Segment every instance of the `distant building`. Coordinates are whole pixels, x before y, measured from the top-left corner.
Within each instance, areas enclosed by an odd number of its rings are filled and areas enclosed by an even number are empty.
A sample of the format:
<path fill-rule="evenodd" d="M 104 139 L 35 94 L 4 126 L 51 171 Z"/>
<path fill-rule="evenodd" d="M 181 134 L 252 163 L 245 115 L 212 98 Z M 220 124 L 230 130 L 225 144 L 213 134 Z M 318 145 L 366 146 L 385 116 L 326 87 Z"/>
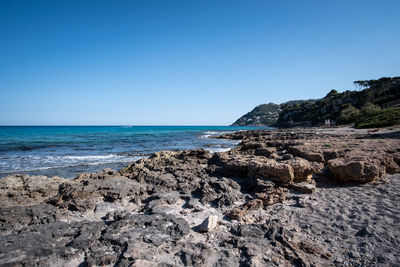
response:
<path fill-rule="evenodd" d="M 328 119 L 326 119 L 325 122 L 325 124 L 323 125 L 328 126 L 336 126 L 336 121 Z"/>

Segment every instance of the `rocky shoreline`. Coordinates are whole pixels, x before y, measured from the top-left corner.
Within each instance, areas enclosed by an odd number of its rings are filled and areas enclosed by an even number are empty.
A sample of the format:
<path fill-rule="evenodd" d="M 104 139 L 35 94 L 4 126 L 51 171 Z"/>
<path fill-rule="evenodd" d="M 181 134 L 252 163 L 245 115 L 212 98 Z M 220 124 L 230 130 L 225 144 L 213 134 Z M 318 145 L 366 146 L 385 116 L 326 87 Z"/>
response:
<path fill-rule="evenodd" d="M 0 179 L 0 266 L 363 266 L 382 265 L 391 266 L 400 264 L 400 193 L 400 144 L 398 127 L 374 133 L 346 128 L 301 128 L 295 129 L 237 132 L 219 137 L 242 140 L 237 149 L 227 152 L 211 154 L 204 150 L 180 151 L 176 152 L 166 151 L 154 153 L 150 158 L 138 160 L 120 171 L 108 169 L 98 173 L 84 173 L 72 180 L 55 177 L 14 175 Z"/>

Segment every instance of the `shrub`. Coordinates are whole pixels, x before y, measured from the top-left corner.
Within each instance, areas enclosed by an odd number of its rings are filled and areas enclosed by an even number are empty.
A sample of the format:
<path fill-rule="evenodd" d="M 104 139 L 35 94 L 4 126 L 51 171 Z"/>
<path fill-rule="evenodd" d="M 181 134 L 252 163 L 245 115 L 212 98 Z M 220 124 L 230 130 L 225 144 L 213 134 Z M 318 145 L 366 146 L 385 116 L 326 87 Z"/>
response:
<path fill-rule="evenodd" d="M 371 107 L 367 107 L 364 111 L 364 113 L 362 108 L 362 114 L 355 124 L 355 128 L 364 128 L 383 127 L 400 124 L 400 109 L 399 107 L 384 109 L 380 109 Z"/>
<path fill-rule="evenodd" d="M 375 114 L 378 114 L 381 110 L 382 109 L 378 106 L 371 103 L 368 103 L 362 107 L 361 110 L 361 116 L 365 116 L 367 115 L 371 116 Z"/>
<path fill-rule="evenodd" d="M 343 124 L 354 123 L 360 116 L 360 110 L 356 108 L 353 105 L 349 104 L 345 104 L 347 105 L 343 105 L 343 109 L 342 109 L 338 118 L 338 122 L 341 124 Z"/>

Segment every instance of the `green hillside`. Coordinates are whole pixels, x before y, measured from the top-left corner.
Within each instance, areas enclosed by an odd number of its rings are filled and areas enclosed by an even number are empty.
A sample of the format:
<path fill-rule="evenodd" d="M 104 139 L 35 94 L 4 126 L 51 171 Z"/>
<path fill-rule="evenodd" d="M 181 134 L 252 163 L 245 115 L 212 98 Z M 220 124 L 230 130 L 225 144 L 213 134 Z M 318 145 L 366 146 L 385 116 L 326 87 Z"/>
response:
<path fill-rule="evenodd" d="M 324 98 L 318 99 L 289 101 L 281 104 L 277 104 L 271 103 L 259 105 L 232 124 L 234 126 L 244 126 L 259 125 L 285 127 L 296 126 L 296 125 L 305 126 L 321 125 L 328 119 L 340 125 L 347 124 L 353 124 L 359 128 L 389 126 L 389 125 L 400 124 L 400 87 L 400 77 L 386 77 L 376 80 L 371 80 L 355 81 L 354 83 L 358 89 L 352 91 L 348 90 L 341 93 L 335 90 L 331 90 Z"/>
<path fill-rule="evenodd" d="M 279 113 L 281 110 L 279 105 L 273 103 L 269 103 L 267 104 L 263 104 L 256 107 L 251 111 L 246 114 L 233 123 L 232 126 L 248 126 L 263 125 L 270 126 L 276 123 L 279 115 Z"/>
<path fill-rule="evenodd" d="M 374 123 L 369 124 L 364 123 L 369 120 L 376 120 L 378 117 L 389 125 L 399 123 L 400 118 L 394 118 L 397 113 L 397 108 L 382 109 L 387 104 L 393 101 L 400 99 L 400 77 L 389 78 L 385 77 L 378 80 L 355 81 L 354 84 L 363 90 L 355 91 L 347 91 L 340 93 L 335 90 L 331 90 L 325 97 L 316 101 L 308 101 L 298 104 L 291 104 L 283 105 L 277 123 L 278 126 L 304 125 L 316 125 L 323 124 L 325 120 L 329 119 L 341 124 L 355 123 L 357 127 L 364 127 L 365 124 L 373 127 Z"/>

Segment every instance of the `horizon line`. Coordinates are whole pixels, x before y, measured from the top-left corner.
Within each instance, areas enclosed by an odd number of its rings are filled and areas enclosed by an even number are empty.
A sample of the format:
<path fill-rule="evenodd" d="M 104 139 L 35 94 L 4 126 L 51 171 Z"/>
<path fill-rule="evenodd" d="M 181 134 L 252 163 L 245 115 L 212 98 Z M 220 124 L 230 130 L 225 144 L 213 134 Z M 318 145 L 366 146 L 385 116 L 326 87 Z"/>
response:
<path fill-rule="evenodd" d="M 196 126 L 206 126 L 204 127 L 210 126 L 208 127 L 217 126 L 221 126 L 228 127 L 232 125 L 201 125 L 189 124 L 185 125 L 185 124 L 180 125 L 174 124 L 169 125 L 167 124 L 162 125 L 152 124 L 147 125 L 145 124 L 136 125 L 124 124 L 86 124 L 36 124 L 38 125 L 30 124 L 18 124 L 16 125 L 0 125 L 0 127 L 55 127 L 59 126 L 68 127 L 78 127 L 80 126 L 85 127 L 89 126 L 98 127 L 104 127 L 108 126 L 111 127 L 115 126 L 126 127 L 144 127 L 149 126 L 166 127 L 177 126 L 175 127 Z M 232 126 L 235 127 L 243 127 L 241 126 Z M 245 127 L 247 126 L 242 126 Z"/>

